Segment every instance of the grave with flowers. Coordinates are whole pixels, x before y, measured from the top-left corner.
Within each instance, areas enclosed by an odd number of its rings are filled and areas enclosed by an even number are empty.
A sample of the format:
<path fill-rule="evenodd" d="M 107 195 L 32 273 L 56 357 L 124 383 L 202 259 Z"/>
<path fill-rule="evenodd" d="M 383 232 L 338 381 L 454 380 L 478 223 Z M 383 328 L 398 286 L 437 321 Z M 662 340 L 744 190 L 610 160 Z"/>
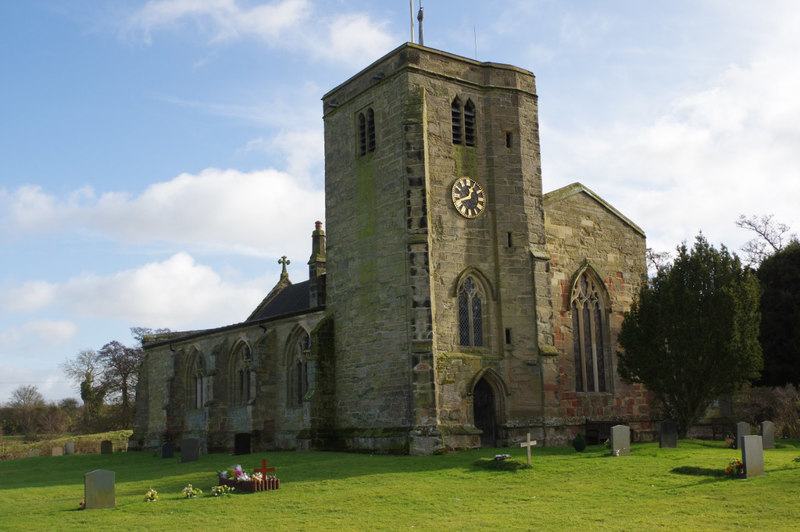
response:
<path fill-rule="evenodd" d="M 280 488 L 280 480 L 273 474 L 268 474 L 275 471 L 274 467 L 266 467 L 266 459 L 262 459 L 262 467 L 254 469 L 253 473 L 249 473 L 243 470 L 241 465 L 232 466 L 219 472 L 218 486 L 228 486 L 238 491 L 251 492 L 256 492 L 274 490 Z"/>

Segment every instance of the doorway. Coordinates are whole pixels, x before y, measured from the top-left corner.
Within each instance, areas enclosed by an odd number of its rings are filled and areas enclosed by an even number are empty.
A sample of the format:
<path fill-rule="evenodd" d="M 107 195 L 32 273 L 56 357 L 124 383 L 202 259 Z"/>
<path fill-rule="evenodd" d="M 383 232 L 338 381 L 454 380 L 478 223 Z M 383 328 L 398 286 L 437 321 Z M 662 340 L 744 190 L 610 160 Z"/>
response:
<path fill-rule="evenodd" d="M 474 423 L 475 427 L 483 431 L 480 437 L 482 447 L 496 447 L 496 413 L 494 392 L 490 384 L 482 377 L 475 386 L 473 392 L 473 405 Z"/>

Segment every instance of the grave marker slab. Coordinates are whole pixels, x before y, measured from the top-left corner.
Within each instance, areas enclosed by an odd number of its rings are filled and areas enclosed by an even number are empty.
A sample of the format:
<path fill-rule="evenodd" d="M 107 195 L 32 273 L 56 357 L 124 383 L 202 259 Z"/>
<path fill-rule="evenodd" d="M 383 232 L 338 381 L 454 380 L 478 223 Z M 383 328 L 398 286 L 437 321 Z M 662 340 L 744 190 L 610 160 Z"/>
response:
<path fill-rule="evenodd" d="M 65 454 L 67 455 L 71 455 L 75 454 L 75 446 L 74 442 L 67 442 L 65 445 Z"/>
<path fill-rule="evenodd" d="M 530 440 L 530 433 L 528 433 L 526 442 L 520 443 L 520 447 L 527 447 L 527 464 L 531 467 L 531 447 L 536 446 L 537 442 L 536 440 Z"/>
<path fill-rule="evenodd" d="M 51 452 L 51 456 L 62 456 L 64 453 L 64 448 L 60 446 L 56 446 L 58 447 L 52 447 Z"/>
<path fill-rule="evenodd" d="M 762 437 L 757 435 L 746 435 L 741 438 L 742 461 L 745 469 L 745 478 L 753 478 L 765 475 L 764 466 L 763 454 Z"/>
<path fill-rule="evenodd" d="M 30 449 L 28 453 L 28 457 L 37 457 L 41 454 L 40 453 L 39 449 Z"/>
<path fill-rule="evenodd" d="M 107 470 L 95 470 L 85 474 L 84 482 L 85 490 L 84 503 L 84 508 L 88 510 L 91 509 L 114 508 L 116 506 L 115 495 L 115 472 Z"/>
<path fill-rule="evenodd" d="M 200 443 L 197 438 L 183 438 L 180 445 L 181 451 L 181 456 L 180 463 L 195 461 L 199 460 L 199 451 Z"/>
<path fill-rule="evenodd" d="M 773 422 L 769 421 L 763 421 L 761 424 L 761 433 L 762 439 L 763 449 L 775 449 L 774 441 L 774 437 L 775 427 Z"/>
<path fill-rule="evenodd" d="M 630 428 L 625 425 L 616 425 L 611 428 L 611 436 L 610 440 L 611 448 L 611 454 L 614 456 L 628 456 L 631 454 L 630 449 Z"/>
<path fill-rule="evenodd" d="M 678 436 L 677 433 L 677 427 L 675 423 L 671 421 L 663 421 L 659 423 L 659 448 L 676 448 Z"/>
<path fill-rule="evenodd" d="M 164 442 L 161 447 L 161 458 L 163 459 L 174 458 L 174 445 L 170 442 Z"/>
<path fill-rule="evenodd" d="M 251 433 L 236 433 L 234 440 L 234 455 L 243 455 L 251 453 Z"/>
<path fill-rule="evenodd" d="M 735 438 L 735 442 L 736 448 L 741 449 L 742 444 L 741 439 L 743 436 L 750 435 L 750 427 L 749 423 L 745 422 L 739 422 L 735 424 L 736 431 Z"/>
<path fill-rule="evenodd" d="M 100 450 L 100 454 L 112 454 L 113 452 L 113 445 L 111 441 L 109 440 L 105 440 L 101 442 Z"/>

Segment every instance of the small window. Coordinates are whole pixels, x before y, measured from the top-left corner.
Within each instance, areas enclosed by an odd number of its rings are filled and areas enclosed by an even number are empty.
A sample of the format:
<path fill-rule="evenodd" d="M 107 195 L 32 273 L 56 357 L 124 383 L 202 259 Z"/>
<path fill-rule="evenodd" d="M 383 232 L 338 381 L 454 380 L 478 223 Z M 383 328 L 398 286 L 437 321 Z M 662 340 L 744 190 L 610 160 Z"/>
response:
<path fill-rule="evenodd" d="M 243 344 L 233 357 L 232 366 L 233 385 L 232 390 L 233 395 L 232 400 L 232 404 L 244 405 L 253 399 L 253 392 L 252 380 L 255 375 L 252 366 L 252 354 L 249 346 Z"/>
<path fill-rule="evenodd" d="M 506 132 L 506 139 L 505 144 L 507 149 L 511 149 L 512 145 L 512 133 L 510 132 Z"/>
<path fill-rule="evenodd" d="M 451 107 L 452 125 L 452 136 L 454 144 L 463 144 L 463 123 L 461 103 L 458 98 L 453 100 Z"/>
<path fill-rule="evenodd" d="M 464 137 L 466 146 L 475 146 L 476 140 L 476 120 L 475 107 L 471 100 L 468 100 L 464 107 Z"/>

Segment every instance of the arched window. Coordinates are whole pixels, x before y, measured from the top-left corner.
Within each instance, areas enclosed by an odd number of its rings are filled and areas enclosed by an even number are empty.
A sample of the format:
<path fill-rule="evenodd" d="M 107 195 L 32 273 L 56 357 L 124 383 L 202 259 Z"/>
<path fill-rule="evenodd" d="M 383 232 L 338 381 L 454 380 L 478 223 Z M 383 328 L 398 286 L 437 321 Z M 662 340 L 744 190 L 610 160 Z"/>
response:
<path fill-rule="evenodd" d="M 475 146 L 476 142 L 476 118 L 475 107 L 472 101 L 468 100 L 464 107 L 464 142 L 466 146 Z"/>
<path fill-rule="evenodd" d="M 359 155 L 362 156 L 366 154 L 367 150 L 367 131 L 366 118 L 364 113 L 359 113 L 358 117 L 359 139 Z"/>
<path fill-rule="evenodd" d="M 457 96 L 453 101 L 451 105 L 452 131 L 452 139 L 453 144 L 462 144 L 463 140 L 463 123 L 462 106 L 460 101 Z"/>
<path fill-rule="evenodd" d="M 373 109 L 369 108 L 367 112 L 367 136 L 368 152 L 374 152 L 376 147 L 375 121 Z"/>
<path fill-rule="evenodd" d="M 484 346 L 484 325 L 483 298 L 478 286 L 471 277 L 467 277 L 461 285 L 458 291 L 459 340 L 459 344 L 463 346 L 471 346 L 480 347 Z"/>
<path fill-rule="evenodd" d="M 287 386 L 287 400 L 289 405 L 302 405 L 304 399 L 309 389 L 309 359 L 311 345 L 309 334 L 303 329 L 296 337 L 290 347 Z"/>
<path fill-rule="evenodd" d="M 233 356 L 231 367 L 231 385 L 232 397 L 231 399 L 233 404 L 244 405 L 250 402 L 254 397 L 255 385 L 254 381 L 255 375 L 252 365 L 252 352 L 250 348 L 247 344 L 242 343 L 236 350 Z"/>
<path fill-rule="evenodd" d="M 586 269 L 577 279 L 573 288 L 571 300 L 571 308 L 573 327 L 573 337 L 576 380 L 576 391 L 583 392 L 606 392 L 606 370 L 605 366 L 607 350 L 605 344 L 607 321 L 605 303 L 605 286 Z"/>
<path fill-rule="evenodd" d="M 187 400 L 187 407 L 197 409 L 204 408 L 206 400 L 206 388 L 208 380 L 203 357 L 198 352 L 192 359 L 190 364 L 186 382 Z"/>
<path fill-rule="evenodd" d="M 368 108 L 365 112 L 360 112 L 358 115 L 358 131 L 359 153 L 360 156 L 364 156 L 369 152 L 374 152 L 376 148 L 376 141 L 375 118 L 374 112 L 372 108 Z"/>

